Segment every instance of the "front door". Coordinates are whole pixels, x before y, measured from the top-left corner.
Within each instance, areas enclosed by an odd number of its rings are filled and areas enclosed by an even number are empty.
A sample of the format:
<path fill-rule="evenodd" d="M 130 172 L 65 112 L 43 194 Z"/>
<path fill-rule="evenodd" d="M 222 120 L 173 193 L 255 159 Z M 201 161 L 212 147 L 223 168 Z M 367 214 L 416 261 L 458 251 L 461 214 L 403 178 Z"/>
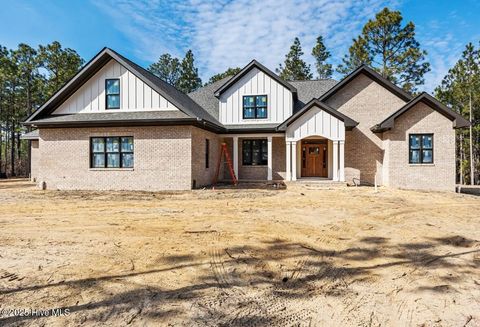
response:
<path fill-rule="evenodd" d="M 327 143 L 302 143 L 302 177 L 328 177 L 327 160 Z"/>

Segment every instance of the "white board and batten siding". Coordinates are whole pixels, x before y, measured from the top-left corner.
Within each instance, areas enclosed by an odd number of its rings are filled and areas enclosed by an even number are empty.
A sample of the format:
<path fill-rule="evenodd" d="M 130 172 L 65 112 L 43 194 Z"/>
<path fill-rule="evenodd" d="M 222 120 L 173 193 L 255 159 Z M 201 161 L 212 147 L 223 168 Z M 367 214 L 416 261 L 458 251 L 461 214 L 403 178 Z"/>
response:
<path fill-rule="evenodd" d="M 112 59 L 93 76 L 62 104 L 55 110 L 53 114 L 68 114 L 81 113 L 133 111 L 179 110 L 175 106 L 150 87 L 119 63 Z M 106 110 L 105 79 L 120 78 L 120 109 L 110 109 Z"/>
<path fill-rule="evenodd" d="M 286 133 L 286 141 L 298 141 L 306 137 L 319 136 L 332 140 L 345 140 L 345 127 L 343 121 L 317 107 L 312 107 L 288 127 Z"/>
<path fill-rule="evenodd" d="M 293 105 L 293 96 L 291 91 L 257 68 L 253 68 L 244 76 L 221 95 L 219 101 L 219 119 L 221 123 L 226 125 L 233 124 L 251 124 L 280 123 L 284 121 L 292 115 Z M 243 119 L 243 96 L 248 96 L 251 95 L 267 95 L 267 118 L 263 119 Z"/>

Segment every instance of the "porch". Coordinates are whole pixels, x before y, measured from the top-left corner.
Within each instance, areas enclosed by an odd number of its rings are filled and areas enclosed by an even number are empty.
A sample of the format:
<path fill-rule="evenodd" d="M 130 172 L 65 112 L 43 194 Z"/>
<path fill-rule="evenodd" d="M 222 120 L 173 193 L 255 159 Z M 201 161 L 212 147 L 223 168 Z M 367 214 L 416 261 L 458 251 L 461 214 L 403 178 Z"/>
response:
<path fill-rule="evenodd" d="M 277 180 L 294 181 L 304 178 L 341 182 L 345 182 L 345 132 L 358 124 L 341 113 L 314 99 L 302 109 L 278 127 L 278 133 L 223 134 L 223 140 L 228 146 L 232 154 L 233 168 L 235 174 L 239 180 L 265 180 L 270 181 Z"/>

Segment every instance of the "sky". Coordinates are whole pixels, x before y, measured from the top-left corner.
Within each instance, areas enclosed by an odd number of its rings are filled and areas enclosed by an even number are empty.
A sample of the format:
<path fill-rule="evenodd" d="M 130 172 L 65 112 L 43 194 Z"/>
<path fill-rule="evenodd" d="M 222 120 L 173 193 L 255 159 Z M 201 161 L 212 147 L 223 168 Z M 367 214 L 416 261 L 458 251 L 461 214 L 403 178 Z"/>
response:
<path fill-rule="evenodd" d="M 87 61 L 106 45 L 146 68 L 165 52 L 182 58 L 188 49 L 193 50 L 199 72 L 203 80 L 230 67 L 242 67 L 254 58 L 273 70 L 282 62 L 295 37 L 299 37 L 305 54 L 303 58 L 314 67 L 311 50 L 318 35 L 323 35 L 328 50 L 332 53 L 331 63 L 335 66 L 340 63 L 352 42 L 352 38 L 358 36 L 364 24 L 384 7 L 401 11 L 405 22 L 412 21 L 416 24 L 416 38 L 428 53 L 427 58 L 431 65 L 431 72 L 425 75 L 425 85 L 419 87 L 420 91 L 432 92 L 460 56 L 466 44 L 471 42 L 478 46 L 480 39 L 480 1 L 476 0 L 245 0 L 187 0 L 183 1 L 175 0 L 68 0 L 0 0 L 0 45 L 13 49 L 20 43 L 26 43 L 32 46 L 58 41 L 65 47 L 73 48 Z M 340 79 L 341 75 L 335 74 L 333 78 Z"/>

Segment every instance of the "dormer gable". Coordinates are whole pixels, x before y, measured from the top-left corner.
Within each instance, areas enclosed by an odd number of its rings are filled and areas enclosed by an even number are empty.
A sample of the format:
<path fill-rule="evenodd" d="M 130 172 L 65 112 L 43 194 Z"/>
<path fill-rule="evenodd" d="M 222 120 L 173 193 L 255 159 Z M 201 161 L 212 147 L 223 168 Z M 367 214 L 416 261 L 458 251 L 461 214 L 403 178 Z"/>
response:
<path fill-rule="evenodd" d="M 215 95 L 219 100 L 219 120 L 223 125 L 242 124 L 267 124 L 280 123 L 292 115 L 293 111 L 293 104 L 297 97 L 297 89 L 284 80 L 254 59 L 238 73 L 227 81 L 215 91 Z"/>

